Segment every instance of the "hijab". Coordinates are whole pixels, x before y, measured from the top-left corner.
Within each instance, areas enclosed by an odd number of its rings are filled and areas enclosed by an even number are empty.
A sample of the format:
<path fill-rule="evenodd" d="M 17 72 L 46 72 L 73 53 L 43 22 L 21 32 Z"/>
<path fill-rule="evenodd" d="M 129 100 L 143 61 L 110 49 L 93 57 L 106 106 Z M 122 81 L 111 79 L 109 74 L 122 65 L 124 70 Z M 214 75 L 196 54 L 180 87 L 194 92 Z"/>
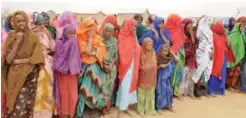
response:
<path fill-rule="evenodd" d="M 163 44 L 161 47 L 160 51 L 157 53 L 157 64 L 159 65 L 164 64 L 168 64 L 173 58 L 170 52 L 170 48 L 169 44 Z M 169 54 L 167 55 L 163 55 L 163 52 L 164 48 L 168 48 Z"/>
<path fill-rule="evenodd" d="M 49 31 L 51 32 L 53 39 L 56 39 L 56 28 L 50 25 L 50 19 L 49 15 L 45 12 L 42 12 L 41 15 L 42 15 L 44 19 L 49 21 L 47 26 L 46 26 Z"/>
<path fill-rule="evenodd" d="M 167 19 L 167 20 L 165 24 L 165 28 L 169 31 L 171 38 L 171 43 L 172 43 L 171 47 L 171 51 L 176 54 L 180 49 L 183 46 L 184 42 L 184 35 L 182 27 L 182 22 L 181 24 L 182 20 L 181 22 L 182 18 L 179 15 L 175 14 L 170 15 Z"/>
<path fill-rule="evenodd" d="M 153 48 L 152 47 L 149 51 L 147 48 L 148 45 L 151 44 L 153 45 L 153 43 L 152 39 L 148 38 L 145 38 L 142 45 L 140 61 L 140 70 L 138 86 L 139 87 L 143 89 L 146 89 L 150 87 L 154 87 L 156 86 L 157 72 L 157 61 L 155 52 Z"/>
<path fill-rule="evenodd" d="M 124 22 L 124 24 L 120 32 L 118 42 L 119 58 L 119 74 L 118 74 L 120 82 L 123 80 L 131 64 L 133 59 L 134 59 L 134 64 L 133 77 L 130 90 L 130 93 L 136 90 L 137 86 L 139 70 L 138 67 L 139 69 L 140 55 L 141 49 L 137 43 L 136 45 L 136 35 L 133 31 L 133 27 L 137 25 L 137 24 L 136 20 L 132 19 L 126 19 Z"/>
<path fill-rule="evenodd" d="M 226 39 L 227 41 L 226 36 L 224 26 L 222 23 L 218 22 L 216 23 L 212 26 L 213 35 L 214 51 L 213 57 L 214 59 L 213 58 L 214 63 L 213 61 L 212 75 L 213 75 L 221 79 L 221 72 L 224 62 L 224 57 L 226 53 Z"/>
<path fill-rule="evenodd" d="M 6 105 L 9 111 L 13 111 L 17 97 L 26 80 L 28 76 L 33 70 L 36 64 L 44 64 L 44 56 L 42 52 L 41 45 L 39 41 L 39 38 L 32 32 L 30 30 L 28 26 L 28 15 L 23 11 L 16 11 L 12 16 L 14 22 L 14 27 L 16 27 L 16 15 L 21 15 L 25 18 L 26 24 L 24 32 L 24 36 L 22 41 L 23 42 L 19 44 L 18 50 L 15 56 L 15 59 L 19 59 L 28 58 L 30 59 L 30 63 L 26 64 L 15 64 L 13 65 L 7 64 L 6 59 L 7 56 L 13 48 L 13 43 L 17 42 L 16 41 L 16 35 L 17 29 L 13 32 L 9 33 L 4 45 L 4 49 L 1 68 L 2 68 L 1 72 L 2 76 L 1 75 L 2 81 L 2 90 L 3 92 L 7 92 L 7 101 Z"/>
<path fill-rule="evenodd" d="M 76 33 L 79 46 L 80 51 L 81 52 L 79 53 L 84 55 L 80 57 L 82 58 L 81 59 L 82 63 L 88 64 L 92 64 L 96 62 L 100 62 L 98 63 L 102 65 L 103 61 L 106 55 L 106 51 L 105 46 L 100 35 L 97 34 L 96 33 L 92 42 L 92 48 L 96 49 L 97 50 L 96 55 L 96 57 L 83 54 L 84 52 L 88 43 L 89 35 L 89 29 L 94 28 L 96 29 L 96 25 L 97 26 L 93 20 L 89 19 L 86 19 L 82 21 L 79 26 Z"/>
<path fill-rule="evenodd" d="M 112 15 L 108 15 L 110 16 L 106 16 L 101 26 L 102 27 L 100 27 L 98 32 L 100 33 L 98 34 L 102 34 L 103 30 L 105 25 L 109 23 L 113 25 L 114 27 L 114 36 L 117 40 L 118 39 L 119 33 L 118 25 L 116 16 Z"/>
<path fill-rule="evenodd" d="M 6 18 L 6 19 L 4 23 L 4 28 L 6 33 L 7 31 L 7 33 L 11 31 L 12 29 L 13 31 L 13 27 L 11 25 L 12 18 L 12 14 L 10 15 Z"/>
<path fill-rule="evenodd" d="M 245 56 L 245 46 L 246 42 L 245 39 L 245 35 L 244 31 L 240 31 L 240 25 L 241 25 L 240 23 L 236 23 L 234 26 L 233 31 L 232 29 L 230 36 L 229 34 L 228 39 L 230 43 L 234 54 L 235 60 L 235 62 L 229 62 L 227 65 L 228 68 L 234 67 L 235 66 L 242 61 L 242 60 Z"/>
<path fill-rule="evenodd" d="M 77 24 L 76 17 L 74 12 L 66 11 L 64 12 L 60 15 L 58 20 L 59 26 L 59 27 L 63 27 L 70 24 L 77 28 Z"/>
<path fill-rule="evenodd" d="M 73 32 L 76 32 L 76 28 L 72 25 L 69 25 L 65 27 L 63 33 L 62 38 L 56 40 L 56 47 L 54 57 L 54 66 L 55 70 L 63 74 L 72 74 L 70 75 L 79 74 L 80 72 L 80 66 L 81 66 L 79 49 L 76 38 L 75 37 L 69 38 L 66 35 Z"/>
<path fill-rule="evenodd" d="M 229 32 L 231 32 L 234 26 L 233 21 L 236 21 L 236 19 L 232 17 L 229 19 L 229 27 L 228 28 Z"/>
<path fill-rule="evenodd" d="M 104 64 L 108 65 L 111 64 L 113 59 L 116 58 L 118 59 L 118 42 L 113 35 L 114 27 L 112 24 L 108 23 L 109 24 L 105 24 L 104 26 L 102 35 L 103 41 L 105 45 L 107 51 L 107 55 L 104 60 Z M 108 39 L 105 35 L 106 30 L 111 30 L 112 32 L 111 36 Z"/>

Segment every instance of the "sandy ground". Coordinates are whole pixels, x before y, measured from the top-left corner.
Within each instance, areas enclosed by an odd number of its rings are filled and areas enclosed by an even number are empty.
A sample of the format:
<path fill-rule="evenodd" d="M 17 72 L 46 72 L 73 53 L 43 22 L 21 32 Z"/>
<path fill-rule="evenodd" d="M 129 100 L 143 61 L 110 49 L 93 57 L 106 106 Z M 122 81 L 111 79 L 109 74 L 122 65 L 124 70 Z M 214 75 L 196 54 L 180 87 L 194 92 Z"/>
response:
<path fill-rule="evenodd" d="M 157 114 L 159 115 L 153 116 L 145 116 L 144 118 L 246 118 L 246 94 L 239 93 L 235 93 L 227 92 L 225 96 L 209 97 L 210 98 L 204 97 L 200 99 L 196 99 L 194 100 L 190 98 L 186 98 L 182 101 L 176 99 L 175 98 L 173 108 L 174 106 L 175 113 L 169 111 L 165 111 L 161 112 L 163 115 Z M 130 112 L 133 117 L 130 117 L 126 114 L 121 114 L 123 115 L 119 118 L 142 118 L 144 117 L 139 116 L 135 111 L 131 110 Z M 116 118 L 117 114 L 117 109 L 113 109 L 109 115 L 102 117 L 105 118 Z"/>

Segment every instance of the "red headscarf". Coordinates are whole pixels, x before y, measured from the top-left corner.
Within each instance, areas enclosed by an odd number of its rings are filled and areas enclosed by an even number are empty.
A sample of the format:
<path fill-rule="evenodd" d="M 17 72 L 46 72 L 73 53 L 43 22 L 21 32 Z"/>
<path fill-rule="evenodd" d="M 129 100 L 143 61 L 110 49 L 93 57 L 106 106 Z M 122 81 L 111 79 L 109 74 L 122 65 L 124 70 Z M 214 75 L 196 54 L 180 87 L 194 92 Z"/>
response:
<path fill-rule="evenodd" d="M 118 42 L 119 54 L 119 73 L 118 77 L 121 83 L 125 76 L 130 66 L 133 59 L 134 59 L 134 67 L 133 78 L 131 84 L 130 92 L 134 92 L 132 91 L 136 90 L 137 86 L 139 72 L 140 56 L 141 48 L 136 41 L 137 40 L 135 35 L 132 31 L 134 26 L 138 25 L 137 24 L 136 20 L 132 19 L 127 19 L 126 21 L 125 19 L 124 25 L 121 30 L 119 36 Z"/>
<path fill-rule="evenodd" d="M 165 26 L 165 27 L 169 32 L 171 36 L 171 43 L 172 41 L 171 51 L 176 54 L 182 46 L 184 43 L 184 36 L 182 24 L 182 19 L 179 15 L 175 14 L 173 14 L 169 16 L 166 21 Z"/>
<path fill-rule="evenodd" d="M 224 61 L 224 57 L 227 51 L 226 42 L 227 42 L 224 26 L 221 22 L 217 22 L 217 23 L 213 25 L 212 29 L 213 33 L 214 52 L 213 57 L 214 57 L 213 62 L 214 60 L 213 64 L 212 75 L 218 77 L 220 80 L 221 78 L 221 72 L 223 65 Z"/>
<path fill-rule="evenodd" d="M 114 27 L 114 35 L 118 40 L 119 32 L 118 25 L 116 16 L 112 15 L 108 15 L 110 16 L 106 16 L 98 32 L 100 33 L 98 34 L 102 34 L 104 26 L 105 26 L 105 24 L 109 23 L 113 25 Z"/>

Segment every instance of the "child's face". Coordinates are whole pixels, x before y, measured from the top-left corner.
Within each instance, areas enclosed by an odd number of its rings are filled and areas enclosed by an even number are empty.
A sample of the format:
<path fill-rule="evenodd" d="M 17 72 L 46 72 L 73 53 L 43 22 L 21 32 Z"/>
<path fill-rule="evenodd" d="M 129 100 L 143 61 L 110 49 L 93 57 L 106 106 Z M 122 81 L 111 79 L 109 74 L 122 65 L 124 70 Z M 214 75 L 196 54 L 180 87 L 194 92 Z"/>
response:
<path fill-rule="evenodd" d="M 153 44 L 154 43 L 150 42 L 148 44 L 147 42 L 146 49 L 147 50 L 149 51 L 152 50 L 153 46 L 152 48 Z"/>
<path fill-rule="evenodd" d="M 70 32 L 66 34 L 66 37 L 69 39 L 75 37 L 76 32 L 74 31 L 72 32 Z"/>
<path fill-rule="evenodd" d="M 169 49 L 167 48 L 163 48 L 162 52 L 162 56 L 163 55 L 167 56 L 169 53 Z"/>
<path fill-rule="evenodd" d="M 112 30 L 108 29 L 106 29 L 105 31 L 105 35 L 108 39 L 112 34 Z"/>

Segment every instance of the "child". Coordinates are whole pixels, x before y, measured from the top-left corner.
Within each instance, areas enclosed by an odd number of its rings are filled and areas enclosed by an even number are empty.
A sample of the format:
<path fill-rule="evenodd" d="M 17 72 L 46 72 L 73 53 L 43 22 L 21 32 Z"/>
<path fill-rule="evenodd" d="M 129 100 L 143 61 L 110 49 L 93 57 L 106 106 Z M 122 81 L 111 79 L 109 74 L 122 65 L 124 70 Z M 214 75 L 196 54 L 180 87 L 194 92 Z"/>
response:
<path fill-rule="evenodd" d="M 153 43 L 152 39 L 148 38 L 145 38 L 142 45 L 140 61 L 140 70 L 138 86 L 137 92 L 138 102 L 137 107 L 137 111 L 141 116 L 146 115 L 151 113 L 151 114 L 155 115 L 155 102 L 154 104 L 155 94 L 156 83 L 157 73 L 157 63 L 156 56 L 155 52 L 153 48 Z"/>
<path fill-rule="evenodd" d="M 157 78 L 158 78 L 157 80 L 156 97 L 156 108 L 158 112 L 162 109 L 165 108 L 172 110 L 173 96 L 173 92 L 171 79 L 173 71 L 173 63 L 172 65 L 173 57 L 176 61 L 178 60 L 176 56 L 170 52 L 170 47 L 168 44 L 164 44 L 161 48 L 160 52 L 157 55 L 157 63 L 158 67 Z"/>

